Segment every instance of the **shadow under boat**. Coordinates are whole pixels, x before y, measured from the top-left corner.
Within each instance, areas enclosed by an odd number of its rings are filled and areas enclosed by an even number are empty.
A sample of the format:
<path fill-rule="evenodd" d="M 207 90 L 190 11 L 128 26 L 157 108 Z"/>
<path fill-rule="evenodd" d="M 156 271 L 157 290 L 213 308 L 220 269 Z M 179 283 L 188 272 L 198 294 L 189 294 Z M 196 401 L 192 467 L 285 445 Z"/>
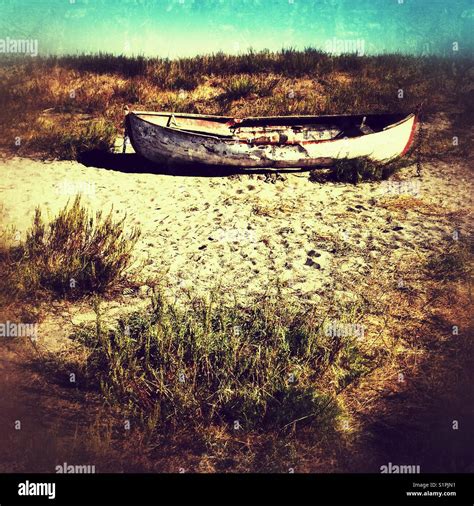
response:
<path fill-rule="evenodd" d="M 110 153 L 98 150 L 94 150 L 81 153 L 78 157 L 78 162 L 86 166 L 111 170 L 127 173 L 145 173 L 166 175 L 196 177 L 219 177 L 243 174 L 293 173 L 310 172 L 311 168 L 283 169 L 243 169 L 230 166 L 212 166 L 194 163 L 190 164 L 175 164 L 171 163 L 165 164 L 158 164 L 150 161 L 135 153 Z"/>

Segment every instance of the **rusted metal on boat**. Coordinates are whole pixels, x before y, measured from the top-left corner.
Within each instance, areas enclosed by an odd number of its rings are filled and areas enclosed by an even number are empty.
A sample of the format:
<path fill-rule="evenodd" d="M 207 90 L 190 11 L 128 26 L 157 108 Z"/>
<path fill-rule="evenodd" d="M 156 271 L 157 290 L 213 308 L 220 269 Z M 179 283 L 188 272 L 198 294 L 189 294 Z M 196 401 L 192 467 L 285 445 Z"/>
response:
<path fill-rule="evenodd" d="M 374 161 L 387 162 L 405 154 L 412 143 L 417 121 L 417 114 L 380 114 L 329 116 L 292 116 L 236 118 L 217 116 L 165 112 L 131 111 L 126 114 L 126 132 L 135 151 L 144 157 L 154 162 L 196 163 L 213 166 L 230 166 L 244 168 L 297 168 L 330 166 L 336 159 L 366 157 Z"/>

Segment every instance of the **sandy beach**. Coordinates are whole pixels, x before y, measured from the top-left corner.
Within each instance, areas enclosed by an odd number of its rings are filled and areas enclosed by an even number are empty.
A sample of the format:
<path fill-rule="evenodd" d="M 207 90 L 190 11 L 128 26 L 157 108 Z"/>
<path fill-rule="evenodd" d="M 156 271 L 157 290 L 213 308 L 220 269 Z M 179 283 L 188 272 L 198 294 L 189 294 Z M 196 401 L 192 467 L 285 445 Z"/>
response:
<path fill-rule="evenodd" d="M 84 203 L 93 211 L 113 212 L 117 219 L 125 216 L 127 225 L 141 227 L 142 235 L 135 249 L 135 266 L 139 266 L 142 278 L 166 276 L 171 285 L 191 287 L 203 294 L 217 285 L 241 297 L 258 293 L 278 281 L 288 293 L 315 303 L 330 290 L 345 290 L 334 285 L 335 273 L 350 272 L 354 281 L 368 274 L 375 265 L 382 266 L 387 273 L 394 269 L 399 259 L 407 255 L 421 255 L 444 247 L 456 231 L 467 234 L 472 203 L 472 182 L 467 165 L 442 162 L 424 165 L 421 177 L 417 177 L 414 165 L 387 181 L 354 185 L 350 184 L 310 181 L 307 172 L 266 175 L 256 174 L 215 177 L 141 173 L 138 161 L 136 174 L 85 166 L 77 162 L 44 162 L 18 158 L 0 161 L 1 174 L 0 197 L 3 227 L 13 227 L 17 238 L 23 239 L 38 205 L 46 219 L 51 218 L 78 193 L 82 193 Z"/>

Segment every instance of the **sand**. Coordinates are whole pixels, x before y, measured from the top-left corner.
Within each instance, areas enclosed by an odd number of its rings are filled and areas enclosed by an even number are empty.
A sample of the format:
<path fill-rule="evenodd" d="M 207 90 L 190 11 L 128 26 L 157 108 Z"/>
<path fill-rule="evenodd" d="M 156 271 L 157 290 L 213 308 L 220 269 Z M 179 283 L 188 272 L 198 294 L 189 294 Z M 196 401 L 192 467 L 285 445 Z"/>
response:
<path fill-rule="evenodd" d="M 44 217 L 52 217 L 79 191 L 90 210 L 112 211 L 117 218 L 125 216 L 127 225 L 141 227 L 142 235 L 135 251 L 134 259 L 144 278 L 166 276 L 172 286 L 189 287 L 203 293 L 219 285 L 233 294 L 243 297 L 260 293 L 278 280 L 288 293 L 315 303 L 329 290 L 345 288 L 333 286 L 335 272 L 348 272 L 355 278 L 366 275 L 376 264 L 390 271 L 401 257 L 408 254 L 423 254 L 447 246 L 456 230 L 465 234 L 469 233 L 469 219 L 472 206 L 472 180 L 467 165 L 438 162 L 423 166 L 422 177 L 416 177 L 416 167 L 409 167 L 388 181 L 355 185 L 342 183 L 314 183 L 309 180 L 307 172 L 285 174 L 271 179 L 261 174 L 215 177 L 200 177 L 147 173 L 124 172 L 84 166 L 80 163 L 64 161 L 46 162 L 18 158 L 0 161 L 0 204 L 2 228 L 11 227 L 16 231 L 16 239 L 23 239 L 33 217 L 36 206 L 41 207 Z"/>

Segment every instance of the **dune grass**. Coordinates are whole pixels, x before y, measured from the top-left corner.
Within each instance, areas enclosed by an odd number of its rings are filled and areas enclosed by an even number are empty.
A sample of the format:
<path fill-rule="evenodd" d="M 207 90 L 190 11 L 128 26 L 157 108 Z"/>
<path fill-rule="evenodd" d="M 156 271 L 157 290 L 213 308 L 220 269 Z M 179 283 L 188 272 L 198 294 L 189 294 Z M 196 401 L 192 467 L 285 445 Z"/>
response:
<path fill-rule="evenodd" d="M 63 298 L 75 298 L 92 293 L 103 293 L 122 281 L 126 270 L 130 266 L 132 250 L 140 234 L 139 229 L 133 229 L 128 235 L 125 231 L 124 220 L 114 221 L 111 212 L 104 217 L 100 211 L 93 217 L 82 204 L 78 195 L 71 205 L 66 206 L 48 225 L 44 222 L 41 211 L 37 207 L 31 228 L 27 231 L 26 240 L 18 245 L 2 248 L 0 262 L 2 269 L 2 292 L 8 292 L 11 299 L 13 295 L 19 298 L 37 297 L 41 294 Z"/>
<path fill-rule="evenodd" d="M 315 309 L 300 307 L 278 294 L 265 296 L 244 305 L 228 301 L 215 291 L 206 300 L 190 293 L 180 301 L 172 300 L 156 289 L 149 308 L 119 319 L 116 324 L 107 323 L 97 305 L 95 324 L 80 328 L 70 337 L 87 351 L 87 359 L 74 369 L 83 387 L 99 389 L 111 404 L 126 407 L 130 414 L 162 431 L 204 428 L 211 425 L 222 427 L 229 432 L 279 430 L 309 425 L 317 427 L 322 431 L 334 430 L 341 411 L 336 394 L 369 372 L 377 361 L 377 353 L 373 350 L 369 353 L 354 336 L 328 332 L 326 317 Z M 355 315 L 351 308 L 344 308 L 337 317 L 350 321 Z"/>
<path fill-rule="evenodd" d="M 222 100 L 231 102 L 232 101 L 248 97 L 249 95 L 253 95 L 253 97 L 263 97 L 270 96 L 278 81 L 275 79 L 269 79 L 264 76 L 254 76 L 247 74 L 242 74 L 231 77 L 223 83 L 223 87 L 224 91 L 219 98 Z"/>
<path fill-rule="evenodd" d="M 36 156 L 39 150 L 43 156 L 53 158 L 75 158 L 79 150 L 94 146 L 105 150 L 110 149 L 112 136 L 122 134 L 123 106 L 212 114 L 228 114 L 233 116 L 303 114 L 337 114 L 391 112 L 412 112 L 418 103 L 425 101 L 424 110 L 428 116 L 447 111 L 452 121 L 461 128 L 472 124 L 470 74 L 472 58 L 413 57 L 399 54 L 372 56 L 340 55 L 332 56 L 312 48 L 300 51 L 289 48 L 278 52 L 263 51 L 231 56 L 222 53 L 172 60 L 157 58 L 114 56 L 108 54 L 40 57 L 28 61 L 5 55 L 0 59 L 0 104 L 2 108 L 0 148 L 5 152 Z M 441 149 L 440 140 L 426 139 L 427 153 L 444 153 L 448 147 Z M 51 135 L 43 123 L 46 118 L 58 126 Z M 101 120 L 90 130 L 84 125 L 92 120 Z M 461 154 L 462 142 L 459 149 L 449 150 L 450 155 Z"/>
<path fill-rule="evenodd" d="M 38 130 L 31 140 L 28 144 L 28 148 L 33 153 L 37 153 L 41 155 L 47 154 L 57 159 L 73 160 L 78 158 L 82 153 L 97 150 L 107 152 L 111 150 L 114 144 L 116 135 L 116 131 L 113 124 L 109 121 L 103 120 L 94 120 L 86 123 L 83 127 L 70 129 L 68 125 L 64 126 L 60 124 L 52 122 L 38 122 Z"/>

